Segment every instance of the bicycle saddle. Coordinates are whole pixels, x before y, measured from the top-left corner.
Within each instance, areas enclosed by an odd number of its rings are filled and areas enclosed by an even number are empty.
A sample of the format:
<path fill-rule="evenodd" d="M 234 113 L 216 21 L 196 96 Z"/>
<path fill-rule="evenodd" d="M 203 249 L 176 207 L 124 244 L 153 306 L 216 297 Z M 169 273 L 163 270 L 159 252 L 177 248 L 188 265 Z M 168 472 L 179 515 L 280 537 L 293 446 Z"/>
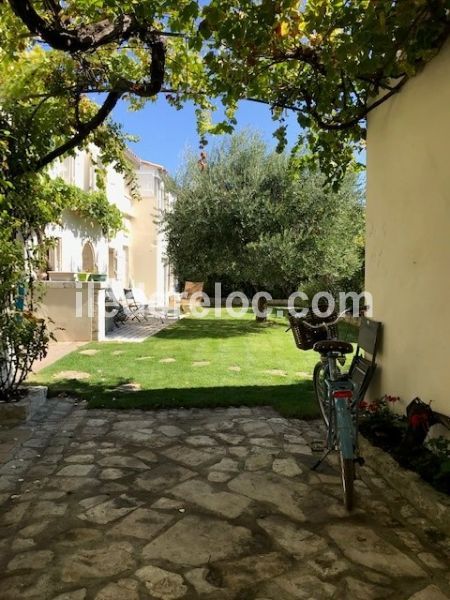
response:
<path fill-rule="evenodd" d="M 326 354 L 331 352 L 335 352 L 341 354 L 348 354 L 353 352 L 353 347 L 351 343 L 345 341 L 337 340 L 325 340 L 314 343 L 313 350 L 322 354 Z"/>

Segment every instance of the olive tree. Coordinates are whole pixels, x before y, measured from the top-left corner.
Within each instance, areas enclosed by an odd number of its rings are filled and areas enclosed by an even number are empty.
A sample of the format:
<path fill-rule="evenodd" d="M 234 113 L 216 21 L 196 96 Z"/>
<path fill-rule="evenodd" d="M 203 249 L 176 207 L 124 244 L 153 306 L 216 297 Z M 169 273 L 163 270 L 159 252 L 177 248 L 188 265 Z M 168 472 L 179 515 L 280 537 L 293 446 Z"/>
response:
<path fill-rule="evenodd" d="M 329 288 L 345 279 L 350 279 L 361 267 L 361 240 L 363 233 L 363 215 L 361 194 L 355 176 L 348 174 L 337 193 L 324 185 L 325 177 L 318 171 L 301 170 L 293 167 L 287 155 L 270 152 L 257 134 L 247 132 L 231 136 L 213 149 L 206 164 L 200 166 L 194 155 L 189 155 L 179 175 L 169 184 L 177 199 L 173 207 L 163 214 L 163 225 L 168 241 L 168 257 L 180 280 L 206 280 L 212 277 L 224 277 L 238 286 L 243 284 L 254 292 L 278 289 L 287 297 L 298 288 L 323 282 Z"/>

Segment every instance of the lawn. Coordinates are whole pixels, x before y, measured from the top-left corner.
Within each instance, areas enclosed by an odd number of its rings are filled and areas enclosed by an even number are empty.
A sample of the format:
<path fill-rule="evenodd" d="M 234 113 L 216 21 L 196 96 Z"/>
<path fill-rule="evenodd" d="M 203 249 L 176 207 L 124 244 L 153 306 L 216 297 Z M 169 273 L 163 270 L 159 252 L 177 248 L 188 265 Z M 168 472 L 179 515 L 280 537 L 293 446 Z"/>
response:
<path fill-rule="evenodd" d="M 188 317 L 141 343 L 92 343 L 81 348 L 38 373 L 32 380 L 49 386 L 49 393 L 53 395 L 65 392 L 87 398 L 90 408 L 146 408 L 202 407 L 271 405 L 283 415 L 289 417 L 312 418 L 318 415 L 313 396 L 311 373 L 318 357 L 313 351 L 301 352 L 295 346 L 291 333 L 286 333 L 286 320 L 273 317 L 267 325 L 258 325 L 251 314 L 232 319 L 225 312 L 217 319 L 211 311 L 203 320 Z M 135 391 L 116 389 L 125 384 L 135 384 Z M 88 355 L 81 353 L 87 350 L 97 351 Z"/>

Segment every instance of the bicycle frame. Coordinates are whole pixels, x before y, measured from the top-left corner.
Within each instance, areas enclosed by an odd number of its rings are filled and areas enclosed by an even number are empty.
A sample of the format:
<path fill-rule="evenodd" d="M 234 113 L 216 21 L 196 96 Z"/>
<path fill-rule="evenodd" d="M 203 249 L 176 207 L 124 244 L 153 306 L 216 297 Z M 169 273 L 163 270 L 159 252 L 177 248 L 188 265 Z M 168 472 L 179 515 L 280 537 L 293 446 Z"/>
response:
<path fill-rule="evenodd" d="M 359 456 L 358 441 L 358 416 L 359 402 L 354 383 L 350 379 L 347 373 L 342 374 L 338 365 L 338 361 L 343 365 L 345 361 L 345 355 L 351 352 L 352 348 L 350 344 L 333 338 L 331 332 L 331 325 L 336 324 L 342 314 L 337 319 L 331 322 L 324 322 L 319 325 L 308 324 L 305 320 L 304 325 L 313 329 L 322 327 L 326 329 L 328 339 L 331 343 L 319 340 L 314 343 L 313 349 L 321 353 L 321 362 L 316 365 L 313 376 L 315 393 L 327 428 L 326 453 L 311 468 L 315 471 L 332 450 L 338 450 L 340 457 L 340 464 L 345 506 L 349 511 L 353 509 L 354 498 L 355 464 L 363 465 L 365 461 Z"/>
<path fill-rule="evenodd" d="M 353 391 L 354 387 L 351 381 L 347 380 L 343 380 L 339 378 L 340 373 L 337 364 L 337 356 L 327 356 L 328 370 L 328 376 L 325 381 L 327 386 L 327 393 L 329 400 L 328 404 L 330 413 L 329 416 L 329 426 L 327 434 L 327 446 L 329 450 L 339 447 L 344 459 L 352 459 L 356 458 L 357 446 L 357 418 L 355 402 L 353 396 Z"/>

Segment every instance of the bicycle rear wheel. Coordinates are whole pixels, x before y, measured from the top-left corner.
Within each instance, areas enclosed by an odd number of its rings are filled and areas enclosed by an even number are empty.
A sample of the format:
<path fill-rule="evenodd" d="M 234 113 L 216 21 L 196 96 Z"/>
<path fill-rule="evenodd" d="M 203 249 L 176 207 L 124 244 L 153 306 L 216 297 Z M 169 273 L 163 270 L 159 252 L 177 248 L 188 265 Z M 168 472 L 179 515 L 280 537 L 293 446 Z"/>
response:
<path fill-rule="evenodd" d="M 328 366 L 321 362 L 320 362 L 315 365 L 313 376 L 313 382 L 316 399 L 318 403 L 321 415 L 327 427 L 329 426 L 329 400 L 326 380 L 328 373 Z"/>
<path fill-rule="evenodd" d="M 342 451 L 340 451 L 340 462 L 342 482 L 344 498 L 344 502 L 345 508 L 349 511 L 353 510 L 354 504 L 354 491 L 355 469 L 354 459 L 347 459 L 343 457 Z"/>

